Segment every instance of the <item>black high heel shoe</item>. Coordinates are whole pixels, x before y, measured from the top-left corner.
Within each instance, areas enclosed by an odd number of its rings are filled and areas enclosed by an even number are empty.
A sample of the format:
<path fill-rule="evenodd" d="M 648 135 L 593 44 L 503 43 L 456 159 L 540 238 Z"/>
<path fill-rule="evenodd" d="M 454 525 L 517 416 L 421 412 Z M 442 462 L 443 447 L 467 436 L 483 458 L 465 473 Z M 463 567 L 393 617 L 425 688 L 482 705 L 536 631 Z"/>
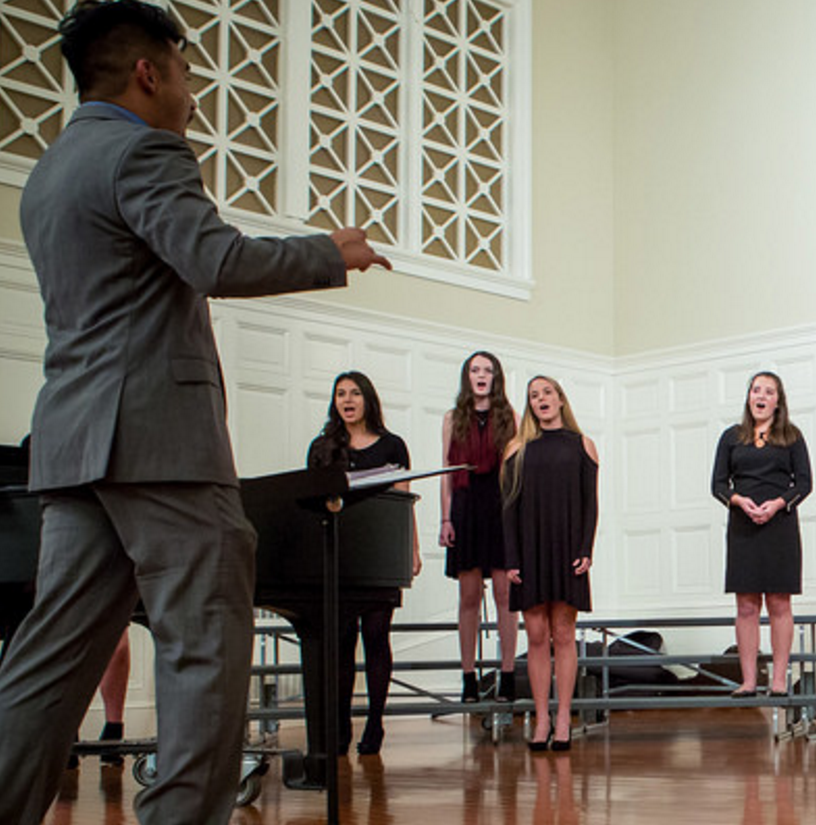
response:
<path fill-rule="evenodd" d="M 544 752 L 550 749 L 554 745 L 553 738 L 553 730 L 551 728 L 546 739 L 542 741 L 529 740 L 527 743 L 529 750 L 534 753 Z"/>
<path fill-rule="evenodd" d="M 547 737 L 543 740 L 528 740 L 527 744 L 530 751 L 534 753 L 540 752 L 544 752 L 550 749 L 553 739 L 554 728 L 552 715 L 548 713 L 549 727 Z"/>
<path fill-rule="evenodd" d="M 551 745 L 551 750 L 554 752 L 565 752 L 571 750 L 571 736 L 572 734 L 570 729 L 569 735 L 567 740 L 560 740 L 553 738 Z"/>
<path fill-rule="evenodd" d="M 369 730 L 368 724 L 364 731 L 363 736 L 357 746 L 357 751 L 359 755 L 364 756 L 379 754 L 384 736 L 384 728 L 380 725 L 377 729 Z"/>

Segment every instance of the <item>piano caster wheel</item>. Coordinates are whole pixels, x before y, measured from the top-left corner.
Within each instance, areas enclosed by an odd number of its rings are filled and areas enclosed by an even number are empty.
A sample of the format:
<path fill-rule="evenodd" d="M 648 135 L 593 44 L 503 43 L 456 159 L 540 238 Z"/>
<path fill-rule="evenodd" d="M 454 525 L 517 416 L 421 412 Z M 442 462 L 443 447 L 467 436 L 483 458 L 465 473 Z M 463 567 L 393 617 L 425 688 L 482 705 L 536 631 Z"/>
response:
<path fill-rule="evenodd" d="M 240 784 L 236 799 L 236 806 L 241 807 L 248 806 L 257 799 L 261 791 L 261 777 L 257 774 L 252 774 L 244 779 Z"/>
<path fill-rule="evenodd" d="M 146 787 L 154 783 L 157 775 L 156 760 L 156 754 L 153 753 L 139 755 L 133 764 L 132 773 L 135 780 L 141 785 Z"/>
<path fill-rule="evenodd" d="M 268 772 L 269 766 L 268 758 L 264 754 L 244 752 L 242 761 L 239 787 L 235 803 L 237 807 L 247 806 L 257 799 L 261 791 L 261 778 Z"/>

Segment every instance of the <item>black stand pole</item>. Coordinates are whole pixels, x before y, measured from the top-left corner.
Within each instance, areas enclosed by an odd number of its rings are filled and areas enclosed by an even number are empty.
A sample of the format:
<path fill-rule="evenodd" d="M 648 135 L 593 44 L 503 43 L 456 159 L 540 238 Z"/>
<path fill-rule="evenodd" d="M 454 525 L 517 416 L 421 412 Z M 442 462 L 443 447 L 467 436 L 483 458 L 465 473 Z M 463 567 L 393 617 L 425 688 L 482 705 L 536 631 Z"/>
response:
<path fill-rule="evenodd" d="M 326 686 L 326 763 L 327 817 L 328 825 L 339 825 L 338 782 L 337 772 L 338 754 L 338 649 L 339 625 L 338 566 L 339 528 L 337 511 L 334 507 L 338 500 L 334 499 L 327 503 L 327 514 L 323 520 L 324 530 L 324 654 Z"/>

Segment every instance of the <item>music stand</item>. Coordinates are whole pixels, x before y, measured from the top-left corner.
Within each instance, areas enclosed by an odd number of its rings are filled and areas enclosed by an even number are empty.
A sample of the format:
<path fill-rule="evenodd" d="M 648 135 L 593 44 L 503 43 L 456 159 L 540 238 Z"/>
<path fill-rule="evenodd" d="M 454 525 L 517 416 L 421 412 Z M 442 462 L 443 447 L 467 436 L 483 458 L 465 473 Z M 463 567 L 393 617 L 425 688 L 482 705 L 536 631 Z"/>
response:
<path fill-rule="evenodd" d="M 339 813 L 337 773 L 338 729 L 337 721 L 338 687 L 339 577 L 338 570 L 339 544 L 339 514 L 347 504 L 351 506 L 384 490 L 396 483 L 452 472 L 466 467 L 457 466 L 428 471 L 408 471 L 390 468 L 356 474 L 333 468 L 306 469 L 241 481 L 241 492 L 247 514 L 261 533 L 264 519 L 264 503 L 282 498 L 305 510 L 320 514 L 323 544 L 323 651 L 326 687 L 325 711 L 327 816 L 329 825 L 339 825 Z M 288 781 L 290 787 L 297 783 Z"/>

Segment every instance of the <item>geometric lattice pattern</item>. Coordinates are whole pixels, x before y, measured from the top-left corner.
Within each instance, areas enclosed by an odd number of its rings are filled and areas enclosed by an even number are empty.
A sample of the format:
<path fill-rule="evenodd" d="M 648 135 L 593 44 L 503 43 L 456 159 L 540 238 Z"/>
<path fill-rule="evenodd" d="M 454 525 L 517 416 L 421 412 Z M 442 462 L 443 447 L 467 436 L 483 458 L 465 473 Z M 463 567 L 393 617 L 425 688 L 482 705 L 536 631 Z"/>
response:
<path fill-rule="evenodd" d="M 303 22 L 305 9 L 279 0 L 169 0 L 163 3 L 184 27 L 198 112 L 187 133 L 201 163 L 205 184 L 219 206 L 266 218 L 281 216 L 280 168 L 287 169 L 287 183 L 309 194 L 299 218 L 304 226 L 330 230 L 345 225 L 364 226 L 373 240 L 415 256 L 496 273 L 504 271 L 508 163 L 507 150 L 508 16 L 513 0 L 291 0 L 309 5 L 310 40 L 287 50 L 287 22 L 280 15 L 295 8 Z M 35 161 L 65 124 L 76 104 L 73 82 L 59 52 L 57 24 L 73 0 L 0 0 L 0 152 L 9 157 Z M 280 84 L 283 77 L 304 77 L 308 71 L 308 88 L 308 146 L 287 146 L 287 162 L 281 159 L 282 122 L 287 101 Z M 294 33 L 306 37 L 305 24 Z"/>
<path fill-rule="evenodd" d="M 502 241 L 505 224 L 505 155 L 506 93 L 505 14 L 501 5 L 483 0 L 425 0 L 423 77 L 422 158 L 422 249 L 425 253 L 490 269 L 502 269 Z"/>
<path fill-rule="evenodd" d="M 312 8 L 312 39 L 310 106 L 310 224 L 332 229 L 345 225 L 363 226 L 376 241 L 397 245 L 400 239 L 399 195 L 400 147 L 400 91 L 403 80 L 400 63 L 401 0 L 352 0 L 340 3 L 335 0 L 314 0 Z"/>
<path fill-rule="evenodd" d="M 35 161 L 59 133 L 75 104 L 71 81 L 61 55 L 56 27 L 65 10 L 66 3 L 46 0 L 1 0 L 0 5 L 0 151 Z"/>
<path fill-rule="evenodd" d="M 279 87 L 281 42 L 277 0 L 172 0 L 168 5 L 185 30 L 188 44 L 185 54 L 192 67 L 193 90 L 199 108 L 187 133 L 201 163 L 205 183 L 219 205 L 263 215 L 275 215 L 280 209 L 277 201 L 279 158 Z"/>

